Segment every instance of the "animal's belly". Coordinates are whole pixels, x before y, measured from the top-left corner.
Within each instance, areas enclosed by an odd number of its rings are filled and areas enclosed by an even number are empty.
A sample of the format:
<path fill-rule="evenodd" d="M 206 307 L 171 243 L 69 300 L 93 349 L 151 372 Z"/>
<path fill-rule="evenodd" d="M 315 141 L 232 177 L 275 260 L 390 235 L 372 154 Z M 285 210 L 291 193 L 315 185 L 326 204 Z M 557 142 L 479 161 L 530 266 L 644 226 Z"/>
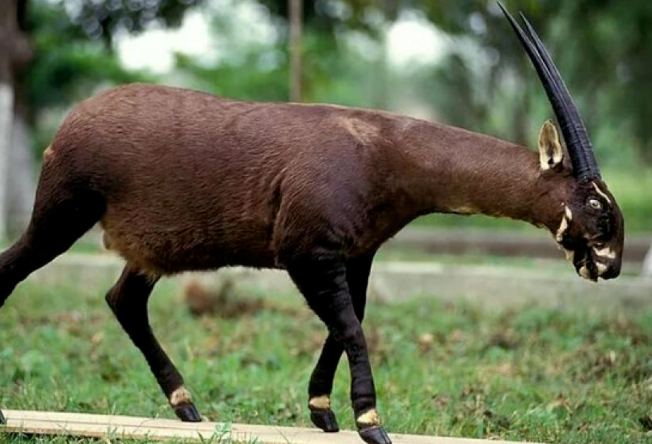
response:
<path fill-rule="evenodd" d="M 250 227 L 228 230 L 221 229 L 217 230 L 213 227 L 177 229 L 172 228 L 146 229 L 116 227 L 106 223 L 104 232 L 105 245 L 109 250 L 117 252 L 130 264 L 151 273 L 162 275 L 172 274 L 188 271 L 198 271 L 213 270 L 221 267 L 239 265 L 260 268 L 277 268 L 275 256 L 265 232 Z"/>

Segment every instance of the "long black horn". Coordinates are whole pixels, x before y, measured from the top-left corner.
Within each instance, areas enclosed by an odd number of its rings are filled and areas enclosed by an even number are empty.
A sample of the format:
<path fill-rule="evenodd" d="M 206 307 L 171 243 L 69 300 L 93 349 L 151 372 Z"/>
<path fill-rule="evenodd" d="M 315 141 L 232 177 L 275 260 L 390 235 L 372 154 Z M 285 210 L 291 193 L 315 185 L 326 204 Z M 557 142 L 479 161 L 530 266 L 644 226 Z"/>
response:
<path fill-rule="evenodd" d="M 559 72 L 542 42 L 526 18 L 520 14 L 526 26 L 527 34 L 500 2 L 497 3 L 509 21 L 535 68 L 542 82 L 556 116 L 573 165 L 574 175 L 580 179 L 585 180 L 600 178 L 600 174 L 588 133 L 570 94 Z"/>

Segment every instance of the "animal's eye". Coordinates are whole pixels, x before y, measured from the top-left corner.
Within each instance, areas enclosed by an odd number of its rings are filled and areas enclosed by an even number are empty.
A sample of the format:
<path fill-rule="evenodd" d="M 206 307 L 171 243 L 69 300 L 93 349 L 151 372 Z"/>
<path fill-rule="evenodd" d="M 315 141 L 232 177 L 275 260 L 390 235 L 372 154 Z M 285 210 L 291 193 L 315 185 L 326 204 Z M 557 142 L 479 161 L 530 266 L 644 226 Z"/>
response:
<path fill-rule="evenodd" d="M 591 207 L 592 208 L 598 210 L 602 209 L 602 205 L 600 201 L 596 199 L 589 199 L 589 201 L 588 202 Z"/>

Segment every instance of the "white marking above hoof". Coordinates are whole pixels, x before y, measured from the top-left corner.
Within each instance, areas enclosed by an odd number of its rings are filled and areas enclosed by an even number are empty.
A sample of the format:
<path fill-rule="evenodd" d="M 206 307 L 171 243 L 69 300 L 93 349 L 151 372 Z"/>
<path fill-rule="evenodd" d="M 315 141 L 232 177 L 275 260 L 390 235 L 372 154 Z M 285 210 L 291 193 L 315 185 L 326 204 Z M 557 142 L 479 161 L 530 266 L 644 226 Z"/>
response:
<path fill-rule="evenodd" d="M 363 425 L 372 425 L 376 426 L 381 424 L 381 422 L 376 409 L 371 409 L 366 412 L 358 417 L 356 420 L 357 423 Z"/>
<path fill-rule="evenodd" d="M 315 408 L 317 409 L 328 410 L 331 408 L 331 404 L 330 397 L 327 395 L 321 395 L 323 396 L 314 397 L 309 400 L 309 407 Z"/>
<path fill-rule="evenodd" d="M 172 406 L 177 406 L 183 404 L 188 404 L 192 402 L 191 394 L 189 392 L 184 386 L 181 386 L 175 390 L 174 390 L 170 396 L 169 401 Z"/>

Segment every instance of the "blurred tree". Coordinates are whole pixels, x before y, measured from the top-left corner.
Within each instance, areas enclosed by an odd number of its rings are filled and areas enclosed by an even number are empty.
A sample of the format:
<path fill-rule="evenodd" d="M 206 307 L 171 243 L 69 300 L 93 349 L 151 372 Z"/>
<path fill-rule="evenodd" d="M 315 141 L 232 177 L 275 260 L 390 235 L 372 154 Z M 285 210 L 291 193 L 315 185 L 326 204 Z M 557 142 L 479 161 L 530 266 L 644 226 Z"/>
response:
<path fill-rule="evenodd" d="M 90 39 L 102 39 L 109 48 L 112 44 L 114 36 L 122 32 L 137 33 L 144 31 L 153 23 L 167 27 L 179 27 L 187 10 L 200 4 L 204 0 L 61 0 L 74 24 L 78 26 Z"/>
<path fill-rule="evenodd" d="M 302 80 L 303 75 L 302 66 L 302 42 L 303 20 L 303 0 L 288 0 L 290 6 L 289 29 L 289 42 L 290 64 L 290 101 L 299 102 L 303 101 Z"/>
<path fill-rule="evenodd" d="M 8 229 L 6 215 L 12 210 L 11 203 L 16 200 L 16 194 L 11 191 L 25 192 L 33 190 L 25 190 L 25 175 L 16 174 L 15 168 L 24 165 L 24 155 L 28 150 L 16 150 L 11 147 L 24 139 L 24 125 L 22 99 L 19 87 L 21 75 L 32 57 L 32 51 L 24 27 L 27 0 L 1 0 L 3 13 L 0 17 L 0 39 L 3 43 L 4 49 L 0 53 L 0 238 L 5 237 Z"/>
<path fill-rule="evenodd" d="M 191 86 L 221 96 L 248 100 L 285 101 L 290 100 L 289 79 L 289 54 L 287 42 L 287 21 L 270 13 L 267 8 L 257 8 L 256 17 L 252 18 L 253 11 L 233 0 L 226 0 L 218 7 L 211 9 L 211 29 L 217 46 L 225 49 L 216 57 L 196 58 L 183 55 L 177 55 L 177 79 Z M 302 38 L 303 72 L 302 84 L 303 96 L 309 102 L 319 101 L 361 106 L 372 103 L 376 89 L 373 81 L 360 82 L 361 78 L 368 77 L 380 50 L 378 43 L 370 39 L 364 41 L 372 48 L 361 57 L 360 51 L 351 47 L 348 37 L 352 31 L 343 31 L 336 33 L 317 31 L 311 27 L 305 27 Z M 262 38 L 247 38 L 252 34 L 258 34 L 250 28 L 244 36 L 242 30 L 252 19 L 274 29 Z M 234 11 L 241 6 L 246 12 Z M 359 33 L 361 39 L 367 33 Z"/>
<path fill-rule="evenodd" d="M 652 83 L 648 82 L 652 75 L 652 4 L 646 0 L 622 2 L 611 0 L 549 0 L 544 2 L 535 0 L 503 0 L 507 7 L 514 12 L 523 11 L 547 44 L 576 99 L 589 128 L 595 136 L 599 156 L 617 163 L 629 154 L 623 145 L 634 145 L 648 160 L 652 160 L 652 126 L 648 125 L 652 117 Z M 532 142 L 534 130 L 550 112 L 533 70 L 495 2 L 442 0 L 435 2 L 410 1 L 410 6 L 421 10 L 437 27 L 455 37 L 459 44 L 435 71 L 430 84 L 431 94 L 443 116 L 455 124 L 497 133 L 521 143 Z M 493 115 L 497 109 L 507 111 L 508 118 L 500 119 Z M 614 144 L 621 145 L 621 149 L 613 149 Z"/>
<path fill-rule="evenodd" d="M 507 137 L 519 143 L 530 142 L 542 120 L 550 115 L 545 98 L 530 65 L 495 2 L 483 0 L 405 0 L 396 2 L 384 0 L 305 0 L 304 14 L 307 29 L 336 40 L 336 35 L 344 30 L 361 31 L 376 39 L 380 38 L 384 27 L 408 11 L 422 15 L 438 28 L 453 37 L 455 43 L 449 57 L 431 71 L 422 71 L 418 82 L 404 83 L 410 88 L 420 85 L 424 86 L 414 95 L 427 98 L 441 117 L 454 124 Z M 596 143 L 601 158 L 609 158 L 616 163 L 627 157 L 625 164 L 633 162 L 631 153 L 623 153 L 611 148 L 614 144 L 635 146 L 648 160 L 652 161 L 652 103 L 649 99 L 652 95 L 652 26 L 652 3 L 647 0 L 633 0 L 626 2 L 614 0 L 502 0 L 508 9 L 525 13 L 549 47 L 580 107 L 590 129 L 601 143 Z M 287 21 L 288 13 L 287 0 L 257 0 L 277 16 Z M 373 75 L 383 74 L 376 69 Z M 503 116 L 496 116 L 497 109 Z"/>

